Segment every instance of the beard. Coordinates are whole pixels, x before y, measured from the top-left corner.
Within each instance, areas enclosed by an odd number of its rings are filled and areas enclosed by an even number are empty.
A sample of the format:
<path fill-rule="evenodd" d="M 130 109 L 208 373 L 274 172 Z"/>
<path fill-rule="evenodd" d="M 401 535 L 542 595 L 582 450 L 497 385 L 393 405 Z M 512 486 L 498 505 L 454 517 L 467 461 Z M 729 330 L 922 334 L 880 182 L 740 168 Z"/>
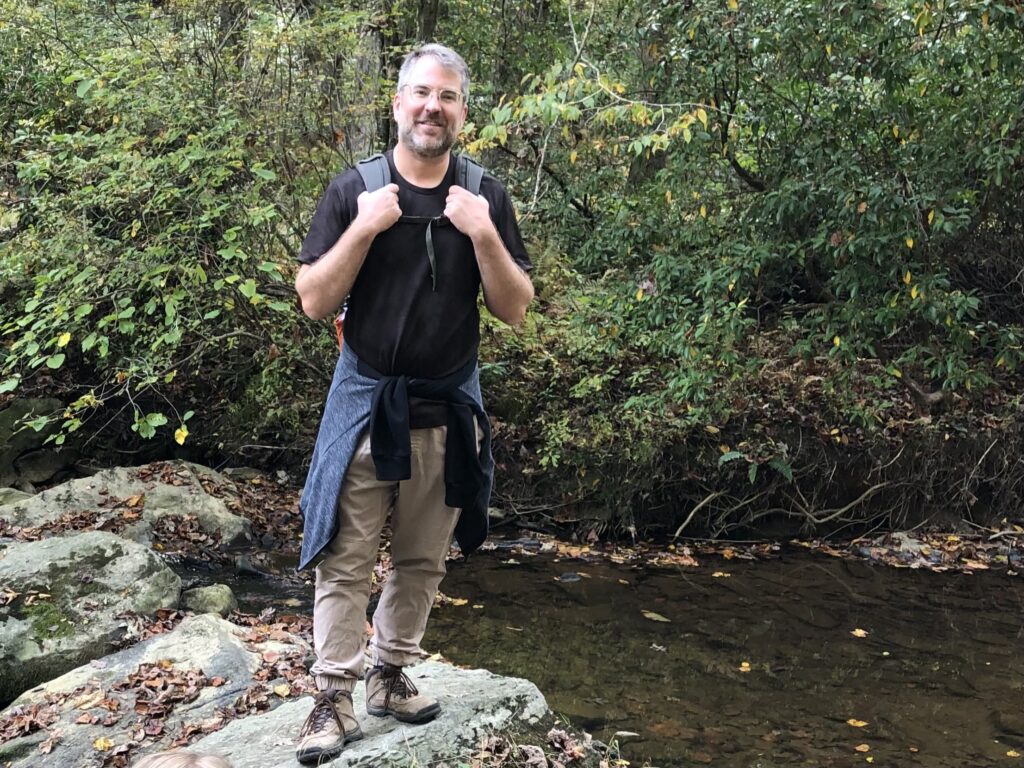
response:
<path fill-rule="evenodd" d="M 401 143 L 414 153 L 425 158 L 436 158 L 448 152 L 455 143 L 456 137 L 453 125 L 450 121 L 429 121 L 419 121 L 440 127 L 441 131 L 437 135 L 424 136 L 416 132 L 417 123 L 412 121 L 399 126 L 399 139 Z"/>

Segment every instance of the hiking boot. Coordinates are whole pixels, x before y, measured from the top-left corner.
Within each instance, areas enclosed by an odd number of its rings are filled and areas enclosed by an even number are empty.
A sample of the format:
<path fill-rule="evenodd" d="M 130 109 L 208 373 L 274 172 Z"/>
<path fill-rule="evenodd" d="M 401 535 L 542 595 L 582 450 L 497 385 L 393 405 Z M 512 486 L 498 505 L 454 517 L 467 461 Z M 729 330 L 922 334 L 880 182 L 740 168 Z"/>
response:
<path fill-rule="evenodd" d="M 361 739 L 363 735 L 354 714 L 351 692 L 343 690 L 329 689 L 316 694 L 314 706 L 302 727 L 296 751 L 297 760 L 301 763 L 312 763 L 317 764 L 321 761 L 332 758 L 341 752 L 347 743 Z"/>
<path fill-rule="evenodd" d="M 366 673 L 365 678 L 368 714 L 380 717 L 391 715 L 401 722 L 418 724 L 427 722 L 435 718 L 440 712 L 440 704 L 434 699 L 420 693 L 400 666 L 396 666 L 384 663 L 373 667 Z"/>

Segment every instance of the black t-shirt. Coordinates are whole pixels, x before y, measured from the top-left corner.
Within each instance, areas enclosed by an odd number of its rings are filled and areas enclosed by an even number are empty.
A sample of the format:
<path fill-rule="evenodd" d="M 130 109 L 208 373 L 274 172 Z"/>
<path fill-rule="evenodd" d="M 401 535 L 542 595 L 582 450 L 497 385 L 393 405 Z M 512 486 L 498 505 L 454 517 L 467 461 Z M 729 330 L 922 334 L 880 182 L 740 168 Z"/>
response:
<path fill-rule="evenodd" d="M 456 371 L 476 355 L 479 342 L 479 316 L 477 306 L 480 276 L 471 240 L 445 220 L 431 226 L 436 266 L 436 290 L 433 283 L 426 245 L 427 218 L 442 216 L 450 186 L 455 182 L 456 163 L 453 155 L 443 182 L 432 190 L 414 186 L 398 174 L 390 151 L 387 156 L 393 182 L 399 186 L 399 204 L 404 216 L 422 217 L 424 221 L 400 221 L 374 239 L 349 295 L 344 323 L 344 338 L 357 356 L 385 375 L 402 375 L 437 378 Z M 332 179 L 317 208 L 298 259 L 301 263 L 312 264 L 332 247 L 358 214 L 357 197 L 365 188 L 356 169 L 349 169 Z M 488 200 L 492 221 L 514 261 L 526 271 L 531 269 L 509 196 L 502 184 L 485 172 L 479 193 Z"/>

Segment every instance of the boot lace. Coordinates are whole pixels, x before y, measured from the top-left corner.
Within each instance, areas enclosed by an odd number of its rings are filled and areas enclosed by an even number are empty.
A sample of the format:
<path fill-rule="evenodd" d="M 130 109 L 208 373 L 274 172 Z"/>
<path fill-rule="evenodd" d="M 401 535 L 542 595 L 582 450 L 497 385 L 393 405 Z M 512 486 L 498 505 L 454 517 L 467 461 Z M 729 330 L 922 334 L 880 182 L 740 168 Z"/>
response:
<path fill-rule="evenodd" d="M 418 690 L 411 680 L 403 671 L 402 667 L 385 664 L 380 667 L 380 672 L 385 691 L 384 708 L 389 707 L 393 695 L 403 698 L 410 698 L 418 695 Z"/>
<path fill-rule="evenodd" d="M 351 700 L 351 693 L 345 691 L 332 689 L 318 693 L 315 698 L 315 703 L 300 732 L 300 738 L 305 736 L 319 733 L 325 730 L 328 720 L 333 717 L 338 726 L 343 739 L 346 734 L 346 729 L 334 706 L 334 700 L 336 696 L 341 695 Z"/>

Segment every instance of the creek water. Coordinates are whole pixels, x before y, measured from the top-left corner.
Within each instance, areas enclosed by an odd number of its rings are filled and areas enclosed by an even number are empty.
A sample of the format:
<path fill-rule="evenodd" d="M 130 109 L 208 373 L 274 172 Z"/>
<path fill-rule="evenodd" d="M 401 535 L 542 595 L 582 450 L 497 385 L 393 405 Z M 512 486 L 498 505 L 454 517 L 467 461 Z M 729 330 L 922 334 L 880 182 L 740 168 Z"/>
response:
<path fill-rule="evenodd" d="M 899 569 L 796 551 L 766 561 L 709 560 L 697 568 L 636 567 L 493 552 L 451 563 L 441 591 L 468 603 L 435 607 L 423 646 L 457 663 L 532 680 L 571 726 L 605 742 L 618 741 L 621 756 L 636 766 L 862 766 L 941 766 L 1024 765 L 1024 701 L 1024 583 L 1018 578 L 991 572 L 956 574 Z M 265 608 L 267 596 L 235 583 L 243 607 Z M 292 596 L 290 606 L 309 611 L 312 587 Z"/>

